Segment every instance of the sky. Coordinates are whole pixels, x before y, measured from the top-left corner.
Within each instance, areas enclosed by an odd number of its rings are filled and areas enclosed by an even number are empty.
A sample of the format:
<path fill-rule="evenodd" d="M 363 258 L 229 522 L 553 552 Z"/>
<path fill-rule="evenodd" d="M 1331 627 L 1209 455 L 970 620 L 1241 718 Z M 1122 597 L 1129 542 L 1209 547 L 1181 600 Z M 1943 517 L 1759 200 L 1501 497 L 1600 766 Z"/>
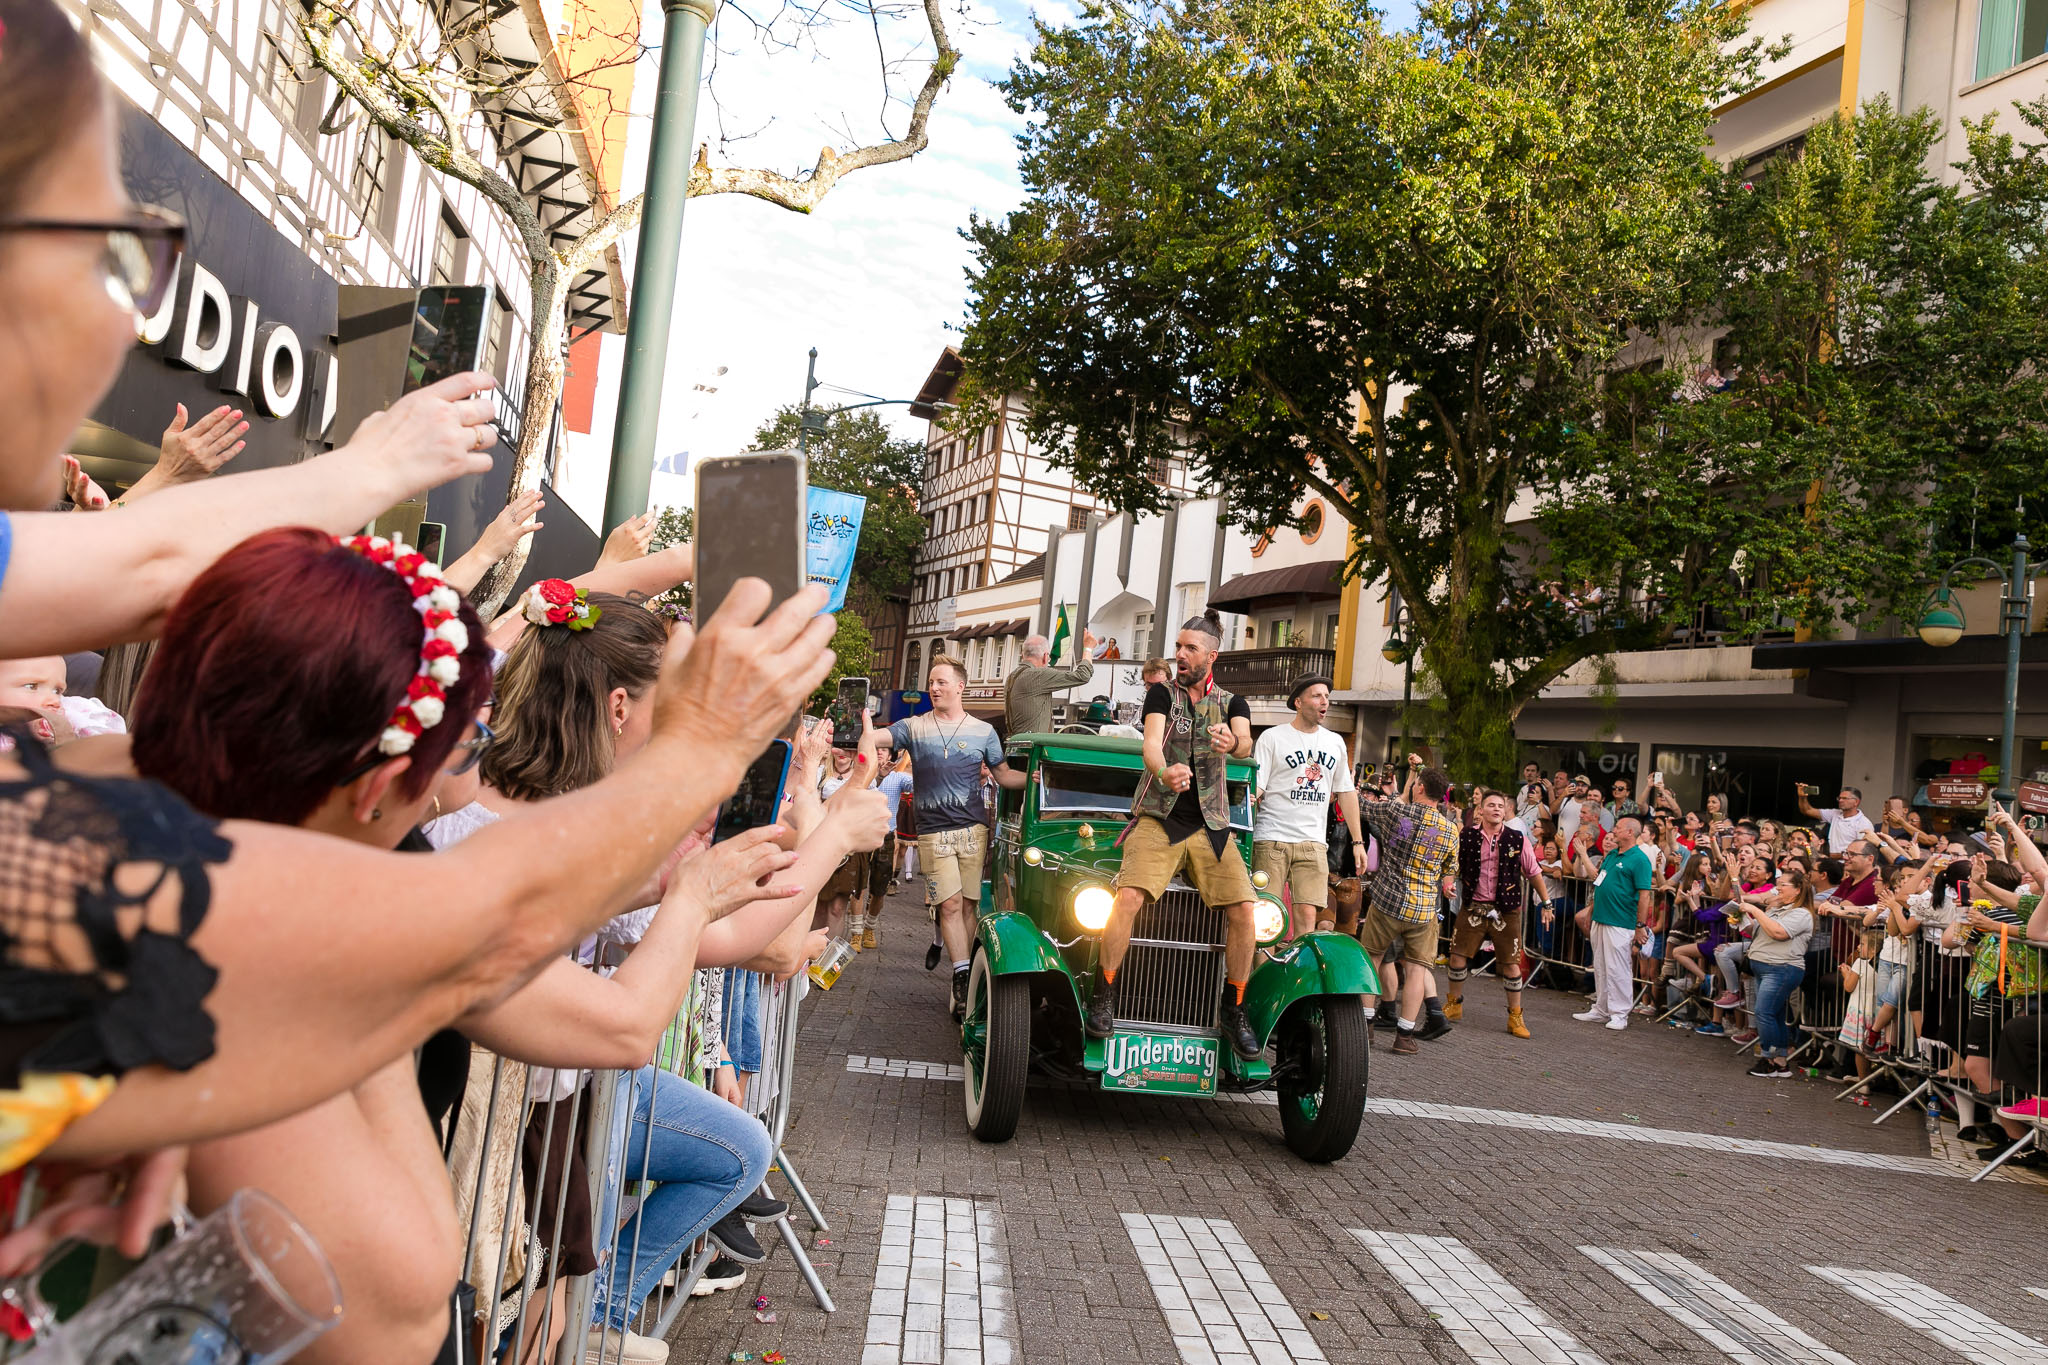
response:
<path fill-rule="evenodd" d="M 1034 15 L 1052 25 L 1074 22 L 1080 13 L 1073 0 L 947 0 L 946 19 L 963 64 L 941 94 L 929 124 L 930 147 L 908 161 L 851 173 L 807 216 L 735 194 L 696 198 L 687 207 L 657 460 L 687 452 L 692 459 L 746 449 L 753 431 L 780 405 L 801 400 L 808 349 L 817 347 L 820 382 L 884 399 L 911 399 L 964 318 L 970 250 L 959 235 L 971 215 L 1002 216 L 1022 201 L 1014 138 L 1023 125 L 992 84 L 1032 48 Z M 709 141 L 714 164 L 763 166 L 791 173 L 813 164 L 821 146 L 879 140 L 882 91 L 876 33 L 862 17 L 814 32 L 805 51 L 767 51 L 728 5 L 721 17 L 712 82 L 718 105 L 700 101 L 696 141 Z M 908 59 L 895 76 L 888 129 L 901 133 L 930 48 L 920 12 L 883 23 L 880 40 L 890 53 Z M 650 53 L 639 77 L 625 189 L 636 192 L 643 162 L 658 58 Z M 898 435 L 922 439 L 926 427 L 898 405 L 877 409 Z M 688 480 L 657 474 L 652 502 L 687 503 Z M 646 42 L 661 42 L 661 7 L 650 5 Z M 825 388 L 818 404 L 862 402 L 856 395 Z M 1398 22 L 1412 14 L 1411 0 L 1397 0 Z"/>

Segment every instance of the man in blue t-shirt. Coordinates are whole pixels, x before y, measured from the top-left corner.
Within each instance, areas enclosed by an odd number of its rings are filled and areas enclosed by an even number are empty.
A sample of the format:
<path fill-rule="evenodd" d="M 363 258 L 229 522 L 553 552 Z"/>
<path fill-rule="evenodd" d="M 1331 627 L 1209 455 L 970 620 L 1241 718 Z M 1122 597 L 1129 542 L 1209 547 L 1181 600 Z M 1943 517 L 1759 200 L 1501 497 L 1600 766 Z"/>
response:
<path fill-rule="evenodd" d="M 1610 1031 L 1626 1030 L 1634 994 L 1633 953 L 1649 939 L 1646 926 L 1651 920 L 1654 864 L 1640 842 L 1642 823 L 1635 815 L 1616 819 L 1609 849 L 1596 872 L 1582 845 L 1576 855 L 1576 875 L 1592 878 L 1591 941 L 1596 988 L 1593 1007 L 1572 1017 L 1583 1022 L 1603 1022 Z"/>
<path fill-rule="evenodd" d="M 964 664 L 941 653 L 931 659 L 928 687 L 932 711 L 896 722 L 888 731 L 892 746 L 911 755 L 918 856 L 926 881 L 927 904 L 937 914 L 941 938 L 952 963 L 952 1008 L 955 1016 L 964 1016 L 973 927 L 964 897 L 970 887 L 978 894 L 987 847 L 987 811 L 983 800 L 981 770 L 985 762 L 997 785 L 1014 790 L 1025 786 L 1025 773 L 1008 768 L 1002 743 L 991 725 L 966 713 L 962 704 L 966 679 Z"/>

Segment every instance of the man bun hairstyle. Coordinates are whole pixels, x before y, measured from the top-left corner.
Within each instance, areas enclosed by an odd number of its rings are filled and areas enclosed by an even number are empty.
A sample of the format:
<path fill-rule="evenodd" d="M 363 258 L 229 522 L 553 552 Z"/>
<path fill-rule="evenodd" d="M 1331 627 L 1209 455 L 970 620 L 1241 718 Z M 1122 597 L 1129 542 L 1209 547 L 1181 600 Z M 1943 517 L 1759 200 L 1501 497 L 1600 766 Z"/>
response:
<path fill-rule="evenodd" d="M 1220 616 L 1212 609 L 1205 609 L 1202 613 L 1186 621 L 1180 628 L 1184 631 L 1196 631 L 1209 635 L 1220 644 L 1223 636 L 1223 631 Z"/>

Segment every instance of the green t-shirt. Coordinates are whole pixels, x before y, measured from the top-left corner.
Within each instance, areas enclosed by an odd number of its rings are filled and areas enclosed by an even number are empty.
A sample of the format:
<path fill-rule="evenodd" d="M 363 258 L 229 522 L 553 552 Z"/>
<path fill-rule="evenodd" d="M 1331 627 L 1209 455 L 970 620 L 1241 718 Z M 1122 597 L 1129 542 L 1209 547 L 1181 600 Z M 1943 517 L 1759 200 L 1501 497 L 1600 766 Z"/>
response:
<path fill-rule="evenodd" d="M 1639 894 L 1652 888 L 1653 862 L 1638 844 L 1625 852 L 1610 852 L 1603 860 L 1593 893 L 1592 920 L 1598 924 L 1635 929 L 1639 924 L 1638 908 Z"/>

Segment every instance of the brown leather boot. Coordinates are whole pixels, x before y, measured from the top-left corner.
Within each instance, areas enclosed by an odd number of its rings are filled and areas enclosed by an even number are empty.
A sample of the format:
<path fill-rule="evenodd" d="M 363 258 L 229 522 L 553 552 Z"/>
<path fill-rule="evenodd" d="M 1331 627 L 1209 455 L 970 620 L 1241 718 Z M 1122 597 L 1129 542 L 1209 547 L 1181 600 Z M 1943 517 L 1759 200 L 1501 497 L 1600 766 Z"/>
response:
<path fill-rule="evenodd" d="M 1331 910 L 1336 932 L 1355 937 L 1358 930 L 1364 896 L 1362 880 L 1356 877 L 1341 878 L 1331 885 Z"/>
<path fill-rule="evenodd" d="M 1525 1022 L 1523 1012 L 1520 1008 L 1513 1008 L 1508 1012 L 1507 1030 L 1510 1034 L 1518 1038 L 1527 1039 L 1532 1036 Z"/>

